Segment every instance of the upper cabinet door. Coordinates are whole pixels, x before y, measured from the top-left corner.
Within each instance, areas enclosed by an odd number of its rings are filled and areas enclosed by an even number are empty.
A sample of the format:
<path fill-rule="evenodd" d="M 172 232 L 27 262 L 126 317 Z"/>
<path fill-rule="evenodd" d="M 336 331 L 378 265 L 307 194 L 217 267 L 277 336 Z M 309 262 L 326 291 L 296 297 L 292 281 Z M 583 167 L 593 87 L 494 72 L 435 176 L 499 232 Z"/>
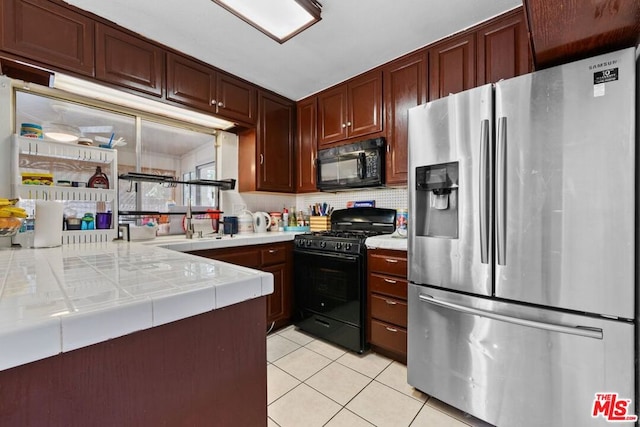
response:
<path fill-rule="evenodd" d="M 347 118 L 347 89 L 346 85 L 339 85 L 318 95 L 318 108 L 319 112 L 318 131 L 318 145 L 321 147 L 325 145 L 345 139 L 347 136 L 347 128 L 346 124 Z"/>
<path fill-rule="evenodd" d="M 497 82 L 502 79 L 506 79 L 525 74 L 531 72 L 531 55 L 527 36 L 527 32 L 523 10 L 520 8 L 481 26 L 476 32 L 477 44 L 477 85 Z"/>
<path fill-rule="evenodd" d="M 299 193 L 317 191 L 316 185 L 317 179 L 316 159 L 317 151 L 316 137 L 317 133 L 317 97 L 315 96 L 298 102 L 297 107 L 297 129 L 296 148 L 295 152 L 297 161 L 296 164 L 296 192 Z"/>
<path fill-rule="evenodd" d="M 96 23 L 96 77 L 102 80 L 157 96 L 162 96 L 162 91 L 164 87 L 164 68 L 165 64 L 164 51 L 158 46 L 139 38 L 100 23 Z"/>
<path fill-rule="evenodd" d="M 453 37 L 435 45 L 429 49 L 429 75 L 430 81 L 429 100 L 433 100 L 466 90 L 476 86 L 475 41 L 475 34 L 463 33 L 461 35 Z"/>
<path fill-rule="evenodd" d="M 255 86 L 222 72 L 218 72 L 216 90 L 217 112 L 220 115 L 230 119 L 250 123 L 255 123 L 256 119 L 256 112 L 257 92 Z"/>
<path fill-rule="evenodd" d="M 346 83 L 341 84 L 319 94 L 318 99 L 319 118 L 318 123 L 318 148 L 326 148 L 336 142 L 381 131 L 382 127 L 382 113 L 383 109 L 382 94 L 382 72 L 378 70 L 360 76 Z"/>
<path fill-rule="evenodd" d="M 257 153 L 258 157 L 256 190 L 261 191 L 288 192 L 293 193 L 295 189 L 294 178 L 294 162 L 293 158 L 294 144 L 293 130 L 294 122 L 295 106 L 290 100 L 268 93 L 259 93 L 259 114 L 258 133 L 257 137 L 258 145 Z"/>
<path fill-rule="evenodd" d="M 368 73 L 353 80 L 348 85 L 348 100 L 349 104 L 347 124 L 347 131 L 348 137 L 355 137 L 377 132 L 382 130 L 382 112 L 383 108 L 382 97 L 382 72 L 378 70 L 374 72 Z"/>
<path fill-rule="evenodd" d="M 167 88 L 166 99 L 174 101 L 206 111 L 215 112 L 217 101 L 213 97 L 216 81 L 216 75 L 214 70 L 199 63 L 178 55 L 171 53 L 167 53 Z"/>
<path fill-rule="evenodd" d="M 408 164 L 407 150 L 408 144 L 408 109 L 426 102 L 427 96 L 427 56 L 424 51 L 417 54 L 394 62 L 385 67 L 383 76 L 384 88 L 386 122 L 385 124 L 387 139 L 386 178 L 386 184 L 406 184 L 407 180 Z"/>
<path fill-rule="evenodd" d="M 91 19 L 46 0 L 3 0 L 0 4 L 2 11 L 1 49 L 33 61 L 90 76 L 94 76 L 94 24 Z"/>

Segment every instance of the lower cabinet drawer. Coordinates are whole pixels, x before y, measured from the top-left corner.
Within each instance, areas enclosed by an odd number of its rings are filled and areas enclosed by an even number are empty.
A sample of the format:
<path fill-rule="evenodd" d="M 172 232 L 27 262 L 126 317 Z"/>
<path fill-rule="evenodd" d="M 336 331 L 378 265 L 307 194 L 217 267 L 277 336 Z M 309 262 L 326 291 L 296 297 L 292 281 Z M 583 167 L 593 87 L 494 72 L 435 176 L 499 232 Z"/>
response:
<path fill-rule="evenodd" d="M 406 329 L 394 325 L 381 322 L 375 319 L 371 319 L 371 343 L 375 345 L 392 351 L 396 353 L 406 355 L 407 351 L 407 333 Z"/>
<path fill-rule="evenodd" d="M 371 294 L 370 305 L 371 303 L 371 317 L 405 327 L 407 327 L 407 302 L 376 294 Z"/>
<path fill-rule="evenodd" d="M 374 273 L 370 273 L 368 277 L 368 287 L 371 292 L 375 292 L 393 296 L 407 300 L 407 280 L 394 276 L 385 275 Z"/>

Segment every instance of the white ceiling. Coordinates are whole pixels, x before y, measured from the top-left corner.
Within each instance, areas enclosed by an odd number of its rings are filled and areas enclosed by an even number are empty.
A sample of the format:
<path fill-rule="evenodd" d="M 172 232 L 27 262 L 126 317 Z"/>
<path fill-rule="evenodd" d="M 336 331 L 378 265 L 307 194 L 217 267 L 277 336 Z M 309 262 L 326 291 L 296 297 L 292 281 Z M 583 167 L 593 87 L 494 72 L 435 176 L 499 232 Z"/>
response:
<path fill-rule="evenodd" d="M 140 34 L 294 100 L 298 100 L 456 32 L 469 27 L 522 4 L 522 0 L 321 0 L 323 20 L 281 45 L 247 24 L 210 0 L 159 1 L 155 0 L 65 0 L 70 4 L 98 15 Z"/>

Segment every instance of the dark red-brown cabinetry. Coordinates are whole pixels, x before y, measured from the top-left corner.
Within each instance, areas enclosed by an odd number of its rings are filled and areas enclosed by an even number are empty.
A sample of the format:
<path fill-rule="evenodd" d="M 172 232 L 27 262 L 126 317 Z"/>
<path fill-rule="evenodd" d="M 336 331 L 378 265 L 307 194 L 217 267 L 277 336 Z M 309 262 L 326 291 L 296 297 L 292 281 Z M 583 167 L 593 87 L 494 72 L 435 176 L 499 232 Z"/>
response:
<path fill-rule="evenodd" d="M 316 187 L 317 175 L 316 165 L 317 147 L 317 97 L 313 96 L 297 103 L 297 129 L 296 148 L 295 152 L 296 158 L 296 192 L 300 193 L 317 191 Z"/>
<path fill-rule="evenodd" d="M 387 138 L 386 175 L 386 183 L 390 185 L 407 183 L 408 160 L 407 156 L 408 138 L 408 109 L 426 102 L 427 96 L 427 56 L 424 51 L 419 53 L 397 60 L 384 67 L 383 75 L 384 85 L 385 113 L 385 126 Z"/>
<path fill-rule="evenodd" d="M 0 49 L 40 65 L 51 66 L 89 76 L 94 76 L 94 20 L 46 0 L 2 0 L 0 4 L 2 19 Z"/>
<path fill-rule="evenodd" d="M 258 120 L 257 127 L 241 132 L 239 136 L 239 180 L 238 185 L 239 191 L 268 191 L 293 193 L 295 189 L 294 178 L 294 147 L 295 103 L 287 99 L 265 91 L 260 91 L 258 98 Z"/>
<path fill-rule="evenodd" d="M 165 54 L 164 50 L 159 46 L 127 33 L 100 23 L 96 23 L 95 31 L 96 45 L 95 49 L 96 61 L 96 78 L 107 82 L 143 92 L 160 97 L 163 93 L 164 86 Z"/>
<path fill-rule="evenodd" d="M 479 27 L 476 31 L 477 55 L 477 86 L 489 83 L 495 83 L 502 79 L 510 78 L 531 72 L 531 56 L 527 38 L 526 25 L 522 11 L 518 9 L 491 20 Z"/>
<path fill-rule="evenodd" d="M 370 249 L 368 253 L 367 295 L 368 299 L 368 327 L 367 338 L 373 349 L 406 364 L 407 352 L 407 251 L 382 249 Z"/>
<path fill-rule="evenodd" d="M 274 277 L 274 293 L 267 296 L 267 324 L 276 329 L 289 324 L 292 313 L 292 288 L 293 256 L 293 242 L 281 242 L 270 244 L 245 246 L 217 249 L 201 250 L 190 252 L 191 254 L 201 256 L 272 273 Z"/>
<path fill-rule="evenodd" d="M 201 63 L 177 54 L 167 53 L 167 99 L 199 109 L 208 111 L 222 117 L 232 120 L 247 123 L 255 122 L 256 88 L 248 83 Z"/>
<path fill-rule="evenodd" d="M 345 83 L 336 86 L 318 95 L 318 147 L 323 148 L 346 139 L 358 137 L 381 131 L 383 127 L 382 120 L 383 102 L 382 97 L 382 74 L 380 69 L 364 74 Z"/>

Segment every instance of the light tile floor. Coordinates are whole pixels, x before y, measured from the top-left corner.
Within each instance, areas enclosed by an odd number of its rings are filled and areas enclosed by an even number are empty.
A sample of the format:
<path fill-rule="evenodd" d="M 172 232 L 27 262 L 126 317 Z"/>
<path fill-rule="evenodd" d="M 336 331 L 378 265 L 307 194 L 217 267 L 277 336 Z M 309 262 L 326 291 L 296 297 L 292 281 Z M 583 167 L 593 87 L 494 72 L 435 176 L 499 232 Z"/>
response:
<path fill-rule="evenodd" d="M 406 383 L 406 366 L 373 352 L 359 355 L 303 333 L 290 326 L 267 336 L 268 413 L 268 427 L 311 427 L 315 426 L 342 427 L 377 426 L 406 427 L 490 427 L 489 425 L 416 390 Z"/>

